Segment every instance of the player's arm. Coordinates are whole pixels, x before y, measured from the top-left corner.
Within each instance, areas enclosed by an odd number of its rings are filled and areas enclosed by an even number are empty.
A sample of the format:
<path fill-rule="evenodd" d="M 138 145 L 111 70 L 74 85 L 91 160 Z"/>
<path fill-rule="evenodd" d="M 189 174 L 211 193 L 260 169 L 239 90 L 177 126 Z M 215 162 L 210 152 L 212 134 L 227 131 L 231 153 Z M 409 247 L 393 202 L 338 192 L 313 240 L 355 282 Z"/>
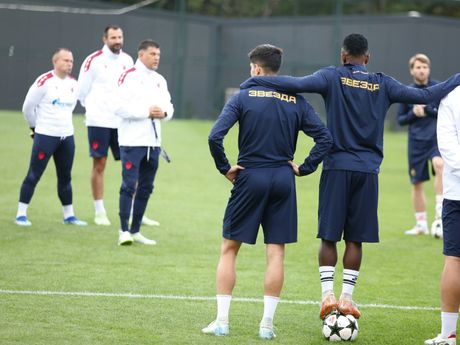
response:
<path fill-rule="evenodd" d="M 437 102 L 444 97 L 451 91 L 460 84 L 460 74 L 456 74 L 443 82 L 426 88 L 416 88 L 404 85 L 395 79 L 388 76 L 384 77 L 386 87 L 387 87 L 390 103 L 399 103 L 422 104 L 427 104 Z"/>
<path fill-rule="evenodd" d="M 239 102 L 239 94 L 236 94 L 226 103 L 221 113 L 218 117 L 212 128 L 208 137 L 208 142 L 211 154 L 214 160 L 216 167 L 221 174 L 225 175 L 230 171 L 231 167 L 225 153 L 223 142 L 225 136 L 233 125 L 237 122 L 240 111 Z"/>
<path fill-rule="evenodd" d="M 310 105 L 306 104 L 305 115 L 303 116 L 302 131 L 307 135 L 313 138 L 315 144 L 310 151 L 309 155 L 299 167 L 299 175 L 302 176 L 310 174 L 314 172 L 332 147 L 333 143 L 333 140 L 330 132 L 320 119 L 318 115 Z"/>
<path fill-rule="evenodd" d="M 314 74 L 303 77 L 281 76 L 267 76 L 253 77 L 244 82 L 241 86 L 242 89 L 248 88 L 254 86 L 262 86 L 290 93 L 300 93 L 304 92 L 313 93 L 318 93 L 322 94 L 327 91 L 328 83 L 328 78 L 326 70 L 322 69 L 314 73 Z"/>
<path fill-rule="evenodd" d="M 164 117 L 160 119 L 163 121 L 167 121 L 171 120 L 174 114 L 174 109 L 173 105 L 171 101 L 171 96 L 168 89 L 167 82 L 165 79 L 163 79 L 160 90 L 161 94 L 161 109 L 163 110 L 164 116 Z"/>
<path fill-rule="evenodd" d="M 37 106 L 39 105 L 44 96 L 46 92 L 46 85 L 38 85 L 36 81 L 29 89 L 23 104 L 22 111 L 27 122 L 29 126 L 33 131 L 36 126 L 36 120 L 37 116 L 36 111 Z"/>
<path fill-rule="evenodd" d="M 408 125 L 414 123 L 418 118 L 415 114 L 413 110 L 413 106 L 412 105 L 404 104 L 400 104 L 398 109 L 397 118 L 398 123 L 402 126 L 404 125 Z"/>
<path fill-rule="evenodd" d="M 93 79 L 93 72 L 94 68 L 90 68 L 86 69 L 85 66 L 87 65 L 87 61 L 88 57 L 83 63 L 80 69 L 78 79 L 77 98 L 82 106 L 85 107 L 86 102 L 86 98 L 90 91 Z"/>
<path fill-rule="evenodd" d="M 452 94 L 442 100 L 439 109 L 439 114 L 437 124 L 437 133 L 438 147 L 445 164 L 453 169 L 452 173 L 459 177 L 460 177 L 460 145 L 458 139 L 458 133 L 460 122 L 458 118 L 458 115 L 460 111 L 459 106 L 452 101 L 453 96 Z"/>
<path fill-rule="evenodd" d="M 424 109 L 426 116 L 432 117 L 433 118 L 437 118 L 438 116 L 438 112 L 439 104 L 427 104 Z"/>

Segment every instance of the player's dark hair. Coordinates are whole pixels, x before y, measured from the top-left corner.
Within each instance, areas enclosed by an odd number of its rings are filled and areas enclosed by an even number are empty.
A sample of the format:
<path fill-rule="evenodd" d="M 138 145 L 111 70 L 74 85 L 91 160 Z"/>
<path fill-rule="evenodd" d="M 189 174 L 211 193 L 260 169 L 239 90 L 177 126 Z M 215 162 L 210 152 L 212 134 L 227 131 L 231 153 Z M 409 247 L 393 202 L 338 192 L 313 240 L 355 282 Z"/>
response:
<path fill-rule="evenodd" d="M 160 46 L 156 41 L 149 39 L 143 41 L 139 44 L 138 51 L 138 52 L 142 50 L 146 50 L 151 47 L 156 48 L 160 48 Z"/>
<path fill-rule="evenodd" d="M 60 47 L 56 49 L 55 50 L 52 55 L 52 62 L 58 53 L 59 54 L 62 51 L 66 51 L 71 53 L 71 50 L 67 48 L 63 47 Z"/>
<path fill-rule="evenodd" d="M 116 25 L 108 25 L 104 30 L 104 37 L 106 37 L 107 38 L 109 30 L 121 30 L 121 27 Z"/>
<path fill-rule="evenodd" d="M 368 54 L 368 42 L 366 38 L 362 35 L 353 33 L 345 37 L 342 48 L 347 54 L 357 57 L 358 56 L 362 56 Z"/>
<path fill-rule="evenodd" d="M 282 53 L 283 53 L 282 49 L 270 44 L 263 44 L 256 47 L 249 52 L 248 56 L 251 62 L 256 64 L 265 69 L 275 73 L 279 70 L 281 65 L 282 59 Z"/>

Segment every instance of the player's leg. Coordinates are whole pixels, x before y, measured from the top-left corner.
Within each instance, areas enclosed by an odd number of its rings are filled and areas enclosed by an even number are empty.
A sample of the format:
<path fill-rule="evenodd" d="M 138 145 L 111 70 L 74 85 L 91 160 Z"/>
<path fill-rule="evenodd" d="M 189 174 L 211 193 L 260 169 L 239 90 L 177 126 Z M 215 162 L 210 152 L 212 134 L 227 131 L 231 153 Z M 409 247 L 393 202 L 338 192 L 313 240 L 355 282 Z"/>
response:
<path fill-rule="evenodd" d="M 217 318 L 206 327 L 202 329 L 202 333 L 220 336 L 229 334 L 229 324 L 228 324 L 231 296 L 236 280 L 236 259 L 241 243 L 255 244 L 258 232 L 265 206 L 265 200 L 268 194 L 266 185 L 270 182 L 266 175 L 262 171 L 266 169 L 248 169 L 240 171 L 235 180 L 228 203 L 226 208 L 222 233 L 223 239 L 216 276 L 217 294 Z"/>
<path fill-rule="evenodd" d="M 156 244 L 156 242 L 145 237 L 140 232 L 141 222 L 151 194 L 153 190 L 154 179 L 158 168 L 159 152 L 159 147 L 153 148 L 148 147 L 149 153 L 140 163 L 138 182 L 134 199 L 132 211 L 133 216 L 130 231 L 134 241 L 140 243 L 150 245 Z"/>
<path fill-rule="evenodd" d="M 359 318 L 361 314 L 353 301 L 352 296 L 355 285 L 359 275 L 359 271 L 362 259 L 362 242 L 369 242 L 374 243 L 379 242 L 378 215 L 377 216 L 378 203 L 378 175 L 376 174 L 357 172 L 352 172 L 352 178 L 350 182 L 350 194 L 349 203 L 347 211 L 347 217 L 344 228 L 344 238 L 346 245 L 343 261 L 344 268 L 343 275 L 342 292 L 338 304 L 339 311 L 344 314 L 352 314 L 355 318 Z"/>
<path fill-rule="evenodd" d="M 445 257 L 444 267 L 441 279 L 441 323 L 442 321 L 441 333 L 436 337 L 425 341 L 426 345 L 448 344 L 456 344 L 456 332 L 458 316 L 458 312 L 460 304 L 460 233 L 458 229 L 460 225 L 460 201 L 449 200 L 445 199 L 443 205 L 443 211 L 442 218 L 444 230 L 444 238 L 443 236 L 444 246 L 443 253 Z"/>
<path fill-rule="evenodd" d="M 410 140 L 408 149 L 409 159 L 409 174 L 412 187 L 411 196 L 416 222 L 413 228 L 405 231 L 405 235 L 420 235 L 429 234 L 427 222 L 426 203 L 426 199 L 423 184 L 423 182 L 429 180 L 428 159 L 429 149 L 423 141 Z"/>
<path fill-rule="evenodd" d="M 27 174 L 21 186 L 17 213 L 15 223 L 21 226 L 30 226 L 31 224 L 27 217 L 27 209 L 34 193 L 35 188 L 45 170 L 50 158 L 52 155 L 58 142 L 58 138 L 48 136 L 35 133 L 33 141 L 33 144 L 29 167 Z"/>
<path fill-rule="evenodd" d="M 91 174 L 91 183 L 92 193 L 95 210 L 95 218 L 94 220 L 96 225 L 110 225 L 104 205 L 103 199 L 104 185 L 104 173 L 106 165 L 110 138 L 110 128 L 94 127 L 88 126 L 88 135 L 90 155 L 93 160 L 93 164 Z"/>
<path fill-rule="evenodd" d="M 217 315 L 215 320 L 206 327 L 202 329 L 202 333 L 220 336 L 224 336 L 229 334 L 229 312 L 232 295 L 232 292 L 236 282 L 236 260 L 238 252 L 241 246 L 242 242 L 237 241 L 224 238 L 221 245 L 220 257 L 219 260 L 216 273 L 216 287 L 217 293 L 216 297 L 217 301 Z"/>
<path fill-rule="evenodd" d="M 63 209 L 64 219 L 64 224 L 68 224 L 80 226 L 87 226 L 86 222 L 80 220 L 75 216 L 73 206 L 73 198 L 71 180 L 71 172 L 73 164 L 75 149 L 74 136 L 70 136 L 60 140 L 60 143 L 53 156 L 56 170 L 58 195 Z"/>
<path fill-rule="evenodd" d="M 147 152 L 146 148 L 138 147 L 120 146 L 122 169 L 122 182 L 120 190 L 119 203 L 119 207 L 120 227 L 118 245 L 130 245 L 133 241 L 132 237 L 129 231 L 129 227 L 128 223 L 132 205 L 132 199 L 134 195 L 138 181 L 140 162 L 145 157 Z"/>
<path fill-rule="evenodd" d="M 321 319 L 332 312 L 337 306 L 333 288 L 334 284 L 335 267 L 337 262 L 337 252 L 336 243 L 341 240 L 347 214 L 348 201 L 349 197 L 349 186 L 351 174 L 347 171 L 323 170 L 320 181 L 319 196 L 318 219 L 318 233 L 317 237 L 321 239 L 320 247 L 318 256 L 322 298 L 321 306 L 319 315 Z"/>
<path fill-rule="evenodd" d="M 435 202 L 435 219 L 440 219 L 442 214 L 443 190 L 442 179 L 444 164 L 444 162 L 441 156 L 436 156 L 432 158 L 432 165 L 434 172 L 434 180 Z"/>

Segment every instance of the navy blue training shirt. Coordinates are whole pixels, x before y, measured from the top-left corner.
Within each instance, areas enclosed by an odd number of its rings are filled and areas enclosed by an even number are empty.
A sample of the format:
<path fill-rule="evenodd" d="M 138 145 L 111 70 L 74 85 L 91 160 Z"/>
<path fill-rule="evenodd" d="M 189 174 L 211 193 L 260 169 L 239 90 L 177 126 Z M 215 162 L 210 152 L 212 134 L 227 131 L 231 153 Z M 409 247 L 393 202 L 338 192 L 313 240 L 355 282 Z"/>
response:
<path fill-rule="evenodd" d="M 334 143 L 333 147 L 324 160 L 323 169 L 330 170 L 347 170 L 374 173 L 378 173 L 383 157 L 383 142 L 384 120 L 388 109 L 392 103 L 428 104 L 439 100 L 460 84 L 460 74 L 457 74 L 446 81 L 430 87 L 421 89 L 405 86 L 393 78 L 381 73 L 368 72 L 364 65 L 345 64 L 339 67 L 332 66 L 321 69 L 313 74 L 305 77 L 275 76 L 254 77 L 244 82 L 240 87 L 244 89 L 258 85 L 273 88 L 280 91 L 293 93 L 308 92 L 321 94 L 325 102 L 327 117 L 327 125 L 331 132 Z"/>
<path fill-rule="evenodd" d="M 258 168 L 277 167 L 288 165 L 288 161 L 293 159 L 299 131 L 303 132 L 314 139 L 315 143 L 309 155 L 299 169 L 301 175 L 306 175 L 315 171 L 332 145 L 332 139 L 329 131 L 312 108 L 302 96 L 277 92 L 272 89 L 259 86 L 241 90 L 230 99 L 224 107 L 211 130 L 208 139 L 211 153 L 213 157 L 217 168 L 222 174 L 226 174 L 230 168 L 223 146 L 224 137 L 232 126 L 237 122 L 239 123 L 238 147 L 239 149 L 238 164 L 246 168 Z"/>
<path fill-rule="evenodd" d="M 428 104 L 425 107 L 425 112 L 426 116 L 422 117 L 417 117 L 413 111 L 413 104 L 400 104 L 398 111 L 397 120 L 400 125 L 409 125 L 408 133 L 409 135 L 409 140 L 428 141 L 436 140 L 436 132 L 438 109 L 439 102 Z M 410 87 L 423 88 L 430 86 L 435 85 L 439 82 L 433 80 L 429 80 L 427 85 L 411 84 Z"/>

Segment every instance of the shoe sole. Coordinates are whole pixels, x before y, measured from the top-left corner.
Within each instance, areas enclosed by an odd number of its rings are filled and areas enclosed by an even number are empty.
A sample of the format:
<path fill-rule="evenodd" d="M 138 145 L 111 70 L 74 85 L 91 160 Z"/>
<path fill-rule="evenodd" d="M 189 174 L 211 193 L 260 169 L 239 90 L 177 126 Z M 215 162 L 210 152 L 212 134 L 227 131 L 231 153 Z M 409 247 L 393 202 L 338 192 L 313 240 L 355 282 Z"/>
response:
<path fill-rule="evenodd" d="M 132 239 L 131 241 L 127 240 L 128 241 L 118 242 L 119 247 L 120 246 L 125 246 L 132 245 L 133 243 Z"/>

